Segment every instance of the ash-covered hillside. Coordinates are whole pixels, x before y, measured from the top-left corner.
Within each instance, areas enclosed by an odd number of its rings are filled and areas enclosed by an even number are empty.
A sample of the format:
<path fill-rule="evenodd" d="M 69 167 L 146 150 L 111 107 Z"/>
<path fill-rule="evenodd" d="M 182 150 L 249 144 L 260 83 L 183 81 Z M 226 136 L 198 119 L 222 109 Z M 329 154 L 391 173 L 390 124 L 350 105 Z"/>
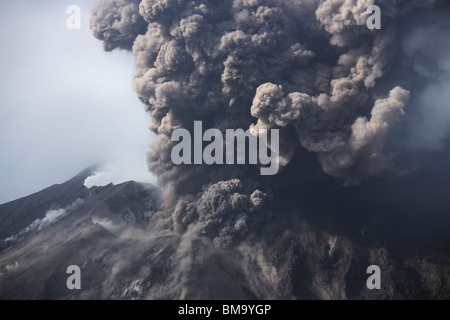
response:
<path fill-rule="evenodd" d="M 111 272 L 117 261 L 106 266 L 105 260 L 114 261 L 114 255 L 123 250 L 124 244 L 117 240 L 125 230 L 135 230 L 130 235 L 127 249 L 131 257 L 140 250 L 132 245 L 133 237 L 139 237 L 139 233 L 145 230 L 145 226 L 158 208 L 160 196 L 158 190 L 151 185 L 129 182 L 115 186 L 111 184 L 107 186 L 88 189 L 84 186 L 85 179 L 92 174 L 89 168 L 65 183 L 53 186 L 35 194 L 0 206 L 0 299 L 56 299 L 82 297 L 101 298 L 103 291 L 101 284 Z M 83 291 L 78 293 L 67 290 L 66 281 L 69 275 L 65 272 L 70 265 L 80 265 L 83 276 Z M 129 298 L 133 293 L 121 295 L 122 291 L 113 293 L 119 298 Z"/>
<path fill-rule="evenodd" d="M 64 184 L 56 185 L 28 197 L 0 206 L 1 231 L 0 276 L 0 299 L 448 299 L 450 291 L 449 273 L 450 257 L 443 248 L 425 254 L 416 248 L 414 252 L 403 255 L 382 245 L 388 245 L 383 236 L 373 236 L 370 229 L 360 234 L 352 224 L 336 223 L 330 215 L 281 214 L 277 217 L 266 217 L 266 223 L 251 232 L 252 236 L 241 244 L 227 249 L 216 247 L 207 235 L 188 238 L 189 232 L 181 236 L 175 232 L 155 232 L 154 225 L 160 218 L 153 216 L 161 207 L 161 194 L 155 187 L 132 182 L 88 189 L 82 184 L 91 171 L 84 171 Z M 366 288 L 367 267 L 373 264 L 379 265 L 382 271 L 382 289 L 370 291 Z M 81 290 L 68 290 L 66 268 L 71 265 L 78 265 L 81 271 Z M 325 209 L 316 203 L 312 208 L 303 208 L 311 213 Z"/>

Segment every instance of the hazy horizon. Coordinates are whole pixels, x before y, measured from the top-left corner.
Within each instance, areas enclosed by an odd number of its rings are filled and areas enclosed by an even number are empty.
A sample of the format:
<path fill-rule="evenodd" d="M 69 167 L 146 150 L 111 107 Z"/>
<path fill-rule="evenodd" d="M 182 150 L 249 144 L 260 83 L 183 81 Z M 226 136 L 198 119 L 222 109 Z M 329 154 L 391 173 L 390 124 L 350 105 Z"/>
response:
<path fill-rule="evenodd" d="M 89 19 L 94 1 L 43 1 L 20 0 L 0 3 L 0 39 L 4 48 L 0 54 L 1 78 L 0 98 L 0 203 L 5 203 L 41 190 L 53 184 L 64 182 L 85 168 L 95 164 L 103 165 L 102 175 L 90 180 L 91 183 L 102 184 L 132 180 L 140 180 L 144 182 L 155 182 L 155 178 L 148 172 L 145 156 L 149 144 L 154 137 L 147 127 L 151 121 L 132 88 L 131 80 L 135 72 L 133 55 L 125 50 L 109 53 L 103 52 L 101 42 L 93 37 L 89 28 Z M 72 3 L 81 7 L 81 30 L 69 30 L 66 25 L 69 15 L 65 11 Z"/>

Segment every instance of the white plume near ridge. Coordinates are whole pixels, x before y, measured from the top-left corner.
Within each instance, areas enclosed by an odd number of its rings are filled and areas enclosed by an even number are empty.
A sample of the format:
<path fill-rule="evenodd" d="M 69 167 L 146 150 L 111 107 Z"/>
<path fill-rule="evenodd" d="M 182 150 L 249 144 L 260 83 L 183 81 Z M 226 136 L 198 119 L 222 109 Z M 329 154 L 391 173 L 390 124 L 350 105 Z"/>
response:
<path fill-rule="evenodd" d="M 7 238 L 3 241 L 8 242 L 15 242 L 22 241 L 29 233 L 34 232 L 38 232 L 50 225 L 56 222 L 83 204 L 85 200 L 81 199 L 77 199 L 68 206 L 64 208 L 57 209 L 53 209 L 46 211 L 45 216 L 41 219 L 36 219 L 29 225 L 24 229 L 17 234 Z"/>

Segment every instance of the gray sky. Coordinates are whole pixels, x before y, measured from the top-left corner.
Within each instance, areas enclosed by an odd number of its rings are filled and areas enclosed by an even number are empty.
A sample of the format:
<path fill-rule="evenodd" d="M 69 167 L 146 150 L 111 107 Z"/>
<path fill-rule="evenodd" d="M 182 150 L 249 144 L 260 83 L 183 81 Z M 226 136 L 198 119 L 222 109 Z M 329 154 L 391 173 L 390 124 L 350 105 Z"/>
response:
<path fill-rule="evenodd" d="M 133 54 L 122 51 L 110 53 L 103 52 L 100 42 L 90 35 L 88 23 L 93 0 L 17 0 L 0 2 L 0 148 L 0 204 L 40 190 L 53 184 L 65 181 L 86 167 L 96 163 L 104 164 L 99 174 L 90 180 L 88 185 L 114 183 L 130 180 L 154 182 L 154 177 L 147 171 L 145 156 L 149 144 L 154 137 L 146 127 L 150 121 L 132 88 L 131 82 L 135 71 Z M 66 10 L 69 5 L 77 5 L 81 7 L 82 30 L 70 30 L 65 26 L 68 16 Z"/>

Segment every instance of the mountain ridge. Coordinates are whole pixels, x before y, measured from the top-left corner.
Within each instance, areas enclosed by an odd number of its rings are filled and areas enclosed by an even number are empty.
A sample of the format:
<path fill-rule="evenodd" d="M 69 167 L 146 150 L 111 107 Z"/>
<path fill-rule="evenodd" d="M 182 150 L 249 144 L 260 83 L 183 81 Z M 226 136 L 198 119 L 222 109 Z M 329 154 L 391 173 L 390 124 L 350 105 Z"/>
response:
<path fill-rule="evenodd" d="M 169 229 L 158 232 L 155 223 L 165 223 L 156 215 L 162 204 L 160 191 L 154 186 L 131 181 L 116 185 L 88 188 L 83 185 L 84 176 L 89 173 L 84 171 L 65 183 L 48 188 L 30 196 L 0 207 L 0 220 L 8 222 L 11 228 L 5 231 L 5 224 L 0 224 L 4 236 L 0 237 L 0 299 L 126 299 L 390 299 L 450 299 L 450 255 L 444 252 L 417 254 L 406 259 L 396 256 L 383 247 L 357 239 L 343 231 L 334 232 L 326 222 L 312 223 L 298 212 L 295 216 L 285 215 L 286 223 L 265 223 L 257 232 L 266 236 L 249 238 L 247 242 L 228 249 L 215 247 L 207 238 L 189 237 L 194 228 L 181 235 Z M 370 291 L 366 287 L 366 267 L 377 263 L 382 269 L 383 290 Z M 71 265 L 80 266 L 82 278 L 82 290 L 68 290 L 66 268 Z M 4 213 L 11 208 L 19 208 L 19 211 Z M 260 274 L 262 269 L 271 277 Z M 36 205 L 32 202 L 37 199 L 42 202 Z"/>

